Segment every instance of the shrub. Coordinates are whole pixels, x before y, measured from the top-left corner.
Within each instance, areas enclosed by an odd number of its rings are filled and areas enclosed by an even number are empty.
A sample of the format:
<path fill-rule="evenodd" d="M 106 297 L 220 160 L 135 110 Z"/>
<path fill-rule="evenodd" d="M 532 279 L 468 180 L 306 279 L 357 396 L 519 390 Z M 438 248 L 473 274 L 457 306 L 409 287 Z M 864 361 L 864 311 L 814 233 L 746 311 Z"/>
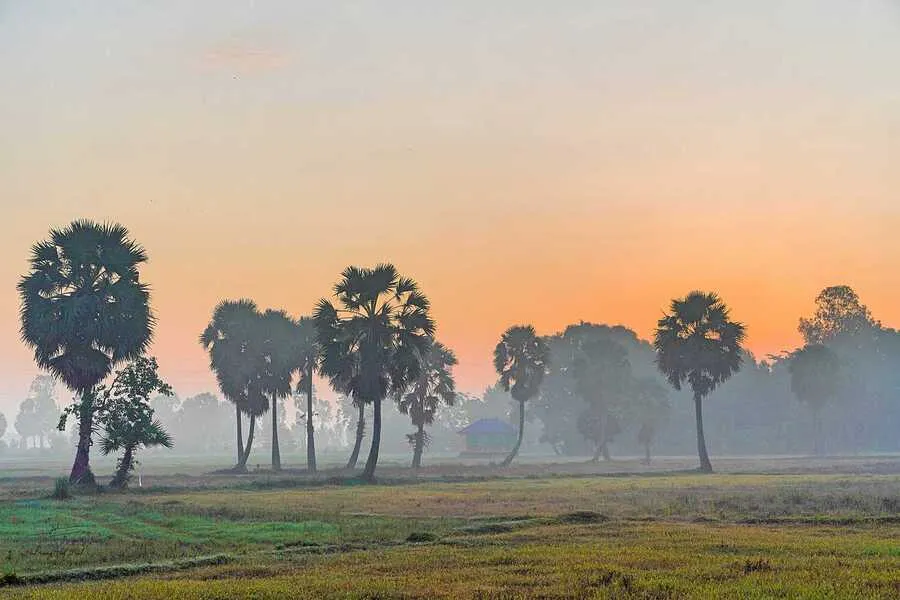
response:
<path fill-rule="evenodd" d="M 69 479 L 65 477 L 58 477 L 55 481 L 54 490 L 52 494 L 52 498 L 58 500 L 66 500 L 72 497 Z"/>

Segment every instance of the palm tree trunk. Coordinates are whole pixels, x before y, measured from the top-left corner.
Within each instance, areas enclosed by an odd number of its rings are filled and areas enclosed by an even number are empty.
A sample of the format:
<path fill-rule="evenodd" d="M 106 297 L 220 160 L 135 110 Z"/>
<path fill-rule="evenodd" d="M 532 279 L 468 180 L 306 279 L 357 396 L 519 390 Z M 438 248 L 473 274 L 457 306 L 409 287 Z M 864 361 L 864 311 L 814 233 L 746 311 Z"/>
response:
<path fill-rule="evenodd" d="M 355 469 L 357 464 L 358 458 L 360 452 L 362 441 L 364 437 L 365 423 L 364 404 L 360 401 L 358 408 L 359 413 L 356 431 L 355 443 L 347 464 L 347 469 Z"/>
<path fill-rule="evenodd" d="M 698 451 L 700 462 L 700 471 L 706 473 L 712 473 L 713 471 L 707 451 L 703 429 L 702 412 L 702 396 L 697 393 L 694 394 L 695 408 L 695 414 L 697 433 Z"/>
<path fill-rule="evenodd" d="M 81 485 L 95 485 L 95 479 L 89 464 L 89 457 L 93 424 L 93 390 L 83 391 L 80 405 L 78 431 L 79 439 L 76 452 L 76 456 L 70 474 L 70 483 Z"/>
<path fill-rule="evenodd" d="M 519 424 L 517 440 L 514 447 L 510 453 L 500 465 L 504 467 L 509 466 L 518 454 L 522 442 L 525 422 L 525 405 L 524 401 L 520 401 L 519 406 Z"/>
<path fill-rule="evenodd" d="M 271 399 L 272 403 L 272 407 L 271 411 L 272 415 L 272 470 L 277 471 L 281 470 L 280 452 L 278 440 L 277 404 L 277 399 L 275 394 L 272 394 Z"/>
<path fill-rule="evenodd" d="M 110 483 L 111 488 L 121 489 L 126 487 L 128 482 L 129 474 L 133 467 L 134 445 L 128 445 L 125 449 L 122 459 L 120 460 L 118 468 L 113 479 Z"/>
<path fill-rule="evenodd" d="M 424 425 L 420 423 L 418 426 L 418 430 L 415 438 L 413 459 L 412 464 L 412 468 L 416 469 L 420 468 L 424 444 Z"/>
<path fill-rule="evenodd" d="M 242 417 L 240 408 L 238 404 L 235 404 L 236 414 L 236 425 L 237 447 L 237 460 L 235 469 L 238 470 L 244 463 L 243 457 L 244 451 L 242 428 Z"/>
<path fill-rule="evenodd" d="M 374 405 L 372 442 L 362 477 L 367 481 L 374 481 L 374 476 L 379 454 L 380 447 L 381 427 L 381 407 L 382 401 L 380 398 L 376 398 Z"/>
<path fill-rule="evenodd" d="M 251 415 L 248 436 L 247 442 L 239 466 L 239 470 L 246 470 L 246 466 L 252 447 L 255 431 L 255 423 L 256 419 L 255 415 Z"/>
<path fill-rule="evenodd" d="M 311 473 L 315 473 L 317 469 L 315 447 L 314 429 L 313 420 L 313 393 L 312 370 L 311 368 L 307 376 L 307 421 L 306 425 L 307 435 L 307 470 Z"/>

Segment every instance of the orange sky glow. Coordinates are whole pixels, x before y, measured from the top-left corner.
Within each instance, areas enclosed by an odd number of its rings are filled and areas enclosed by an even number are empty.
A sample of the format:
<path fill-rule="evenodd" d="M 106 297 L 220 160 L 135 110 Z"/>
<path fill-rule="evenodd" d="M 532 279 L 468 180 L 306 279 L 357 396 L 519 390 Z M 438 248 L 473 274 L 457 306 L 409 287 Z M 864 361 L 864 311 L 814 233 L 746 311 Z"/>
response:
<path fill-rule="evenodd" d="M 797 318 L 811 312 L 817 291 L 830 284 L 849 283 L 884 324 L 900 327 L 900 76 L 900 12 L 893 2 L 722 3 L 699 10 L 674 11 L 668 3 L 557 4 L 524 2 L 472 3 L 423 10 L 419 2 L 329 4 L 305 11 L 293 3 L 192 3 L 191 8 L 142 6 L 130 12 L 101 5 L 55 10 L 26 3 L 0 9 L 0 199 L 5 225 L 0 242 L 0 410 L 10 416 L 37 370 L 18 338 L 17 279 L 25 272 L 30 244 L 78 217 L 122 222 L 151 255 L 143 277 L 151 285 L 159 326 L 153 349 L 166 376 L 182 397 L 216 387 L 197 338 L 218 300 L 241 297 L 300 316 L 328 292 L 345 266 L 389 261 L 418 281 L 432 302 L 440 339 L 457 351 L 459 387 L 476 392 L 493 381 L 490 361 L 493 344 L 508 325 L 531 322 L 543 334 L 580 320 L 624 324 L 647 338 L 671 298 L 695 289 L 716 290 L 748 328 L 748 347 L 760 357 L 798 345 Z"/>

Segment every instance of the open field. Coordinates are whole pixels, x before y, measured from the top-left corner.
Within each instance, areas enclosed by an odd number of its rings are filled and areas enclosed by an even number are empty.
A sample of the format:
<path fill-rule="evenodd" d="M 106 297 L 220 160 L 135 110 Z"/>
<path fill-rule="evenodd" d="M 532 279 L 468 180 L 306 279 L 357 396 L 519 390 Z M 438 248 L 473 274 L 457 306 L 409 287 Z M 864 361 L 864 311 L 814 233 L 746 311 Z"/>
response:
<path fill-rule="evenodd" d="M 485 466 L 470 468 L 433 467 L 420 473 L 418 482 L 398 467 L 385 469 L 385 485 L 362 485 L 331 472 L 312 482 L 299 475 L 158 475 L 161 487 L 53 501 L 35 490 L 45 479 L 4 480 L 0 514 L 0 559 L 10 581 L 28 584 L 1 588 L 10 598 L 96 598 L 459 597 L 595 597 L 636 598 L 725 597 L 896 598 L 900 590 L 900 461 L 888 457 L 811 462 L 796 459 L 719 461 L 720 473 L 711 475 L 653 470 L 633 476 L 616 472 L 622 466 L 570 464 L 551 466 L 522 464 L 508 472 Z M 681 465 L 677 458 L 654 469 Z"/>

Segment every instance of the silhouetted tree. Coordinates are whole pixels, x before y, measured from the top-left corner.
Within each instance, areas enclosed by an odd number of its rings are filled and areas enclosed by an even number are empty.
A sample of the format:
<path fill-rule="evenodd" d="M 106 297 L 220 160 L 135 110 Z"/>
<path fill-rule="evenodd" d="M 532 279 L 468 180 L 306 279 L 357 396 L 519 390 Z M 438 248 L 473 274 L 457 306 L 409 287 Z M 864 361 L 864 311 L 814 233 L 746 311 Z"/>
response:
<path fill-rule="evenodd" d="M 318 371 L 319 357 L 319 351 L 314 320 L 310 317 L 302 317 L 298 320 L 296 333 L 300 350 L 300 377 L 297 387 L 297 392 L 306 395 L 306 409 L 305 418 L 307 461 L 307 470 L 313 474 L 317 469 L 316 459 L 313 396 L 314 375 Z"/>
<path fill-rule="evenodd" d="M 501 466 L 508 466 L 518 453 L 523 439 L 525 419 L 525 402 L 538 394 L 549 363 L 549 349 L 545 341 L 536 335 L 534 328 L 530 325 L 511 327 L 504 332 L 494 351 L 494 367 L 499 376 L 499 382 L 502 388 L 510 393 L 519 406 L 519 424 L 516 444 L 510 453 L 503 462 Z"/>
<path fill-rule="evenodd" d="M 799 401 L 809 407 L 813 415 L 814 427 L 814 454 L 820 455 L 821 421 L 821 409 L 837 396 L 841 382 L 841 364 L 836 354 L 826 346 L 819 344 L 810 344 L 790 354 L 788 366 L 791 377 L 791 389 Z"/>
<path fill-rule="evenodd" d="M 30 389 L 29 396 L 21 404 L 15 420 L 15 428 L 24 439 L 35 438 L 33 446 L 43 449 L 45 439 L 50 436 L 57 425 L 60 413 L 55 400 L 55 383 L 52 377 L 45 375 L 40 375 L 33 380 Z"/>
<path fill-rule="evenodd" d="M 860 302 L 858 295 L 851 287 L 844 285 L 828 287 L 822 290 L 816 299 L 816 310 L 813 316 L 808 319 L 802 317 L 798 328 L 807 345 L 816 344 L 826 344 L 842 336 L 853 336 L 873 327 L 877 326 L 868 308 Z"/>
<path fill-rule="evenodd" d="M 442 404 L 453 406 L 456 394 L 452 368 L 458 363 L 454 353 L 439 342 L 433 340 L 424 356 L 421 374 L 412 384 L 409 391 L 398 398 L 398 406 L 401 412 L 410 416 L 412 423 L 416 428 L 415 432 L 406 436 L 413 447 L 412 468 L 420 468 L 423 450 L 428 439 L 424 427 L 433 423 L 438 407 Z"/>
<path fill-rule="evenodd" d="M 33 351 L 36 363 L 62 382 L 78 396 L 74 405 L 77 409 L 79 440 L 70 478 L 73 483 L 93 484 L 94 479 L 88 462 L 93 428 L 93 389 L 110 374 L 116 365 L 139 356 L 146 350 L 152 338 L 154 321 L 149 305 L 149 288 L 139 280 L 139 266 L 148 259 L 144 249 L 129 238 L 128 232 L 123 226 L 80 220 L 63 229 L 51 229 L 50 239 L 37 243 L 32 249 L 29 273 L 17 284 L 21 300 L 21 337 Z"/>
<path fill-rule="evenodd" d="M 254 436 L 256 418 L 262 415 L 267 409 L 268 402 L 260 384 L 263 356 L 262 339 L 260 333 L 259 311 L 252 301 L 244 299 L 236 301 L 224 301 L 216 307 L 211 321 L 200 337 L 200 343 L 209 352 L 211 368 L 215 374 L 221 391 L 226 399 L 235 405 L 237 444 L 237 461 L 235 470 L 245 471 Z M 242 433 L 242 413 L 251 417 L 246 445 Z"/>
<path fill-rule="evenodd" d="M 701 472 L 713 472 L 708 455 L 703 431 L 702 400 L 706 396 L 740 369 L 742 358 L 742 345 L 745 335 L 745 327 L 740 323 L 730 320 L 728 307 L 716 294 L 693 291 L 683 298 L 673 300 L 668 314 L 658 321 L 654 342 L 657 353 L 657 366 L 677 391 L 686 382 L 690 385 L 694 399 L 698 450 Z"/>
<path fill-rule="evenodd" d="M 671 406 L 668 400 L 666 389 L 654 378 L 641 378 L 635 382 L 633 390 L 633 400 L 632 405 L 638 425 L 637 441 L 644 447 L 645 453 L 644 463 L 649 465 L 651 461 L 651 448 L 660 427 L 669 417 Z"/>
<path fill-rule="evenodd" d="M 171 437 L 154 417 L 154 412 L 150 405 L 150 396 L 156 393 L 171 395 L 173 390 L 158 376 L 158 365 L 155 358 L 139 357 L 118 372 L 109 386 L 100 389 L 98 395 L 99 410 L 98 414 L 103 430 L 100 446 L 101 452 L 105 455 L 122 450 L 124 454 L 118 459 L 116 472 L 110 484 L 114 488 L 126 488 L 136 462 L 135 453 L 139 447 L 162 446 L 170 449 L 173 444 Z"/>
<path fill-rule="evenodd" d="M 321 356 L 321 371 L 330 381 L 335 390 L 349 395 L 361 406 L 368 403 L 373 404 L 373 433 L 372 444 L 363 475 L 366 480 L 373 480 L 378 458 L 381 433 L 381 408 L 383 399 L 388 395 L 399 395 L 421 375 L 421 359 L 436 328 L 429 314 L 430 303 L 412 279 L 401 277 L 393 265 L 385 264 L 371 268 L 347 267 L 334 289 L 338 307 L 326 299 L 319 300 L 314 315 Z"/>
<path fill-rule="evenodd" d="M 267 394 L 271 405 L 272 429 L 271 447 L 272 451 L 272 468 L 277 471 L 281 469 L 280 452 L 278 433 L 279 423 L 277 415 L 278 402 L 291 394 L 294 373 L 300 370 L 303 358 L 300 334 L 297 323 L 283 311 L 269 309 L 259 317 L 258 335 L 262 336 L 262 357 L 260 379 L 263 392 Z"/>
<path fill-rule="evenodd" d="M 621 429 L 620 422 L 632 380 L 631 367 L 625 347 L 605 336 L 592 335 L 593 326 L 583 325 L 567 329 L 565 336 L 574 345 L 574 356 L 570 372 L 577 392 L 587 405 L 579 420 L 579 431 L 596 447 L 592 460 L 597 461 L 602 454 L 609 461 L 608 441 Z"/>

